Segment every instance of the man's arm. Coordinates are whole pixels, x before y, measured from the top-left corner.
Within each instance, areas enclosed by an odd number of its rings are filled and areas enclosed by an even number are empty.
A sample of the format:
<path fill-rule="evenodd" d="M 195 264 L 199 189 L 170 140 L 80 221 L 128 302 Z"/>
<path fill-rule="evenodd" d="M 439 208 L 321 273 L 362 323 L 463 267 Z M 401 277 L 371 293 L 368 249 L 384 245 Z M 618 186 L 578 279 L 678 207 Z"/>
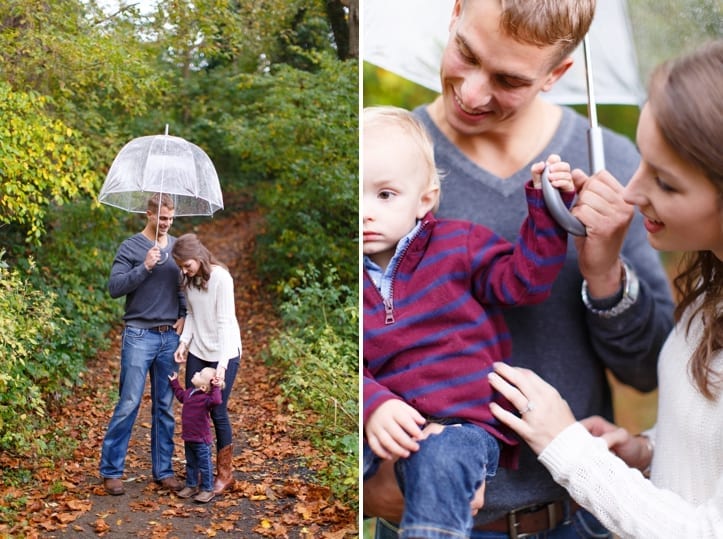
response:
<path fill-rule="evenodd" d="M 133 292 L 151 273 L 144 265 L 145 258 L 147 254 L 146 252 L 140 253 L 135 252 L 129 242 L 127 241 L 122 243 L 118 250 L 112 265 L 108 287 L 111 297 L 118 298 Z"/>
<path fill-rule="evenodd" d="M 575 170 L 574 177 L 581 195 L 574 211 L 587 227 L 588 236 L 576 239 L 579 267 L 585 283 L 582 293 L 586 306 L 586 315 L 592 345 L 605 366 L 611 370 L 620 381 L 642 391 L 652 391 L 657 385 L 656 369 L 658 353 L 673 324 L 672 315 L 673 303 L 669 285 L 658 254 L 648 243 L 640 214 L 622 199 L 623 186 L 605 170 L 590 178 Z"/>

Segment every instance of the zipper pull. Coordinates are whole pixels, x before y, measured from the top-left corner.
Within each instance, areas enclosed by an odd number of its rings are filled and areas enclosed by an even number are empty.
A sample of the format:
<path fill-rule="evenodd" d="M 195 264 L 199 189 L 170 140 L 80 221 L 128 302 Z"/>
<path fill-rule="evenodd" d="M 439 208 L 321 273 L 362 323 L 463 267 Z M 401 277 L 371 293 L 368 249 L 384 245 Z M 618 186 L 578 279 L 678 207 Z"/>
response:
<path fill-rule="evenodd" d="M 385 321 L 385 325 L 389 325 L 395 322 L 393 311 L 393 300 L 390 298 L 384 300 L 385 314 L 386 314 Z"/>

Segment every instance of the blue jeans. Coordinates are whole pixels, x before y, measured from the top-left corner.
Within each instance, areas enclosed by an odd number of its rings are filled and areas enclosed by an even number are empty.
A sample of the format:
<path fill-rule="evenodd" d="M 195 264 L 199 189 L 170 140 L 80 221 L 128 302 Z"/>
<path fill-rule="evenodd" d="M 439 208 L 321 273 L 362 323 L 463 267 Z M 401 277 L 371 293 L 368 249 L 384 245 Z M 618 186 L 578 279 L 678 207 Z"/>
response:
<path fill-rule="evenodd" d="M 404 511 L 400 525 L 399 537 L 408 537 L 438 539 L 469 537 L 473 524 L 470 505 L 476 491 L 486 479 L 496 473 L 500 450 L 498 441 L 482 428 L 468 423 L 445 425 L 443 432 L 431 435 L 420 443 L 420 448 L 407 458 L 398 460 L 395 465 L 395 472 L 405 500 Z M 364 462 L 365 475 L 369 476 L 369 462 Z M 369 454 L 365 449 L 365 461 Z"/>
<path fill-rule="evenodd" d="M 232 428 L 227 407 L 230 394 L 238 371 L 240 360 L 240 355 L 229 360 L 225 375 L 225 386 L 222 392 L 222 403 L 212 408 L 210 413 L 215 432 L 217 451 L 232 443 Z M 189 352 L 186 365 L 185 378 L 186 387 L 190 387 L 193 374 L 207 367 L 216 368 L 217 362 L 208 362 L 190 353 Z"/>
<path fill-rule="evenodd" d="M 594 516 L 586 510 L 580 509 L 570 518 L 551 531 L 533 535 L 526 535 L 524 539 L 612 539 L 612 534 L 604 528 Z M 377 518 L 374 539 L 395 539 L 399 536 L 397 526 Z M 509 534 L 497 532 L 473 531 L 471 537 L 475 539 L 509 539 Z"/>
<path fill-rule="evenodd" d="M 126 326 L 123 333 L 121 353 L 121 366 L 119 388 L 119 399 L 112 416 L 103 442 L 100 467 L 100 475 L 105 478 L 119 478 L 123 475 L 128 445 L 144 392 L 146 376 L 150 373 L 152 413 L 151 442 L 152 475 L 155 480 L 161 480 L 174 475 L 172 460 L 174 449 L 173 439 L 175 424 L 173 410 L 173 393 L 167 376 L 178 369 L 173 357 L 180 338 L 174 330 L 163 332 Z"/>
<path fill-rule="evenodd" d="M 207 444 L 202 442 L 192 442 L 186 441 L 184 444 L 186 464 L 186 487 L 195 488 L 198 484 L 199 474 L 201 479 L 201 491 L 213 491 L 214 480 L 211 457 L 211 444 Z"/>

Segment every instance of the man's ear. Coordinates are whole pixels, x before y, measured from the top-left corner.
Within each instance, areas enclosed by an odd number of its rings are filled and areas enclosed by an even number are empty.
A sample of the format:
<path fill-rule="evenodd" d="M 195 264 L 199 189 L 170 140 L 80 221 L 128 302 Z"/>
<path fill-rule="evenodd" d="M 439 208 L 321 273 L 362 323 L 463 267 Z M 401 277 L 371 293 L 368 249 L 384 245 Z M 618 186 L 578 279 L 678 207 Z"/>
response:
<path fill-rule="evenodd" d="M 447 29 L 451 32 L 456 21 L 461 14 L 462 8 L 462 0 L 455 0 L 452 15 Z"/>
<path fill-rule="evenodd" d="M 440 189 L 438 185 L 433 185 L 426 190 L 420 197 L 419 207 L 417 217 L 418 219 L 422 219 L 428 212 L 434 209 L 439 199 L 439 195 Z"/>
<path fill-rule="evenodd" d="M 542 91 L 546 92 L 550 90 L 554 85 L 568 70 L 573 64 L 573 60 L 571 56 L 568 56 L 558 63 L 553 69 L 547 77 L 547 79 L 541 89 Z"/>

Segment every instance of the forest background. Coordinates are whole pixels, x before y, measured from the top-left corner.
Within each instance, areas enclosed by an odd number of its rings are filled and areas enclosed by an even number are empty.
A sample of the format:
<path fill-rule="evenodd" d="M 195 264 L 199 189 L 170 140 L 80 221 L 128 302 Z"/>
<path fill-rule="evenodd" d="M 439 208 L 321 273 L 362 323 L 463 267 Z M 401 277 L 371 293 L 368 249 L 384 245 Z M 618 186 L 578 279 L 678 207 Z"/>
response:
<path fill-rule="evenodd" d="M 261 210 L 265 225 L 254 254 L 265 288 L 257 291 L 274 303 L 284 325 L 269 347 L 266 360 L 284 368 L 283 391 L 304 435 L 318 447 L 329 463 L 320 478 L 346 506 L 357 506 L 358 388 L 358 6 L 357 0 L 192 0 L 163 1 L 149 11 L 130 1 L 108 11 L 93 0 L 7 0 L 0 4 L 0 356 L 0 452 L 22 456 L 27 461 L 71 455 L 74 449 L 59 425 L 49 425 L 49 408 L 62 408 L 73 391 L 82 385 L 87 362 L 108 345 L 109 330 L 121 320 L 124 303 L 107 295 L 107 281 L 113 256 L 121 240 L 143 228 L 143 217 L 98 204 L 96 197 L 115 155 L 130 138 L 164 132 L 187 139 L 205 150 L 216 166 L 225 198 L 237 202 L 225 211 Z M 0 472 L 2 484 L 24 487 L 36 480 L 23 467 Z M 0 503 L 0 521 L 9 519 L 23 499 Z M 190 231 L 199 218 L 176 219 L 174 234 Z"/>

